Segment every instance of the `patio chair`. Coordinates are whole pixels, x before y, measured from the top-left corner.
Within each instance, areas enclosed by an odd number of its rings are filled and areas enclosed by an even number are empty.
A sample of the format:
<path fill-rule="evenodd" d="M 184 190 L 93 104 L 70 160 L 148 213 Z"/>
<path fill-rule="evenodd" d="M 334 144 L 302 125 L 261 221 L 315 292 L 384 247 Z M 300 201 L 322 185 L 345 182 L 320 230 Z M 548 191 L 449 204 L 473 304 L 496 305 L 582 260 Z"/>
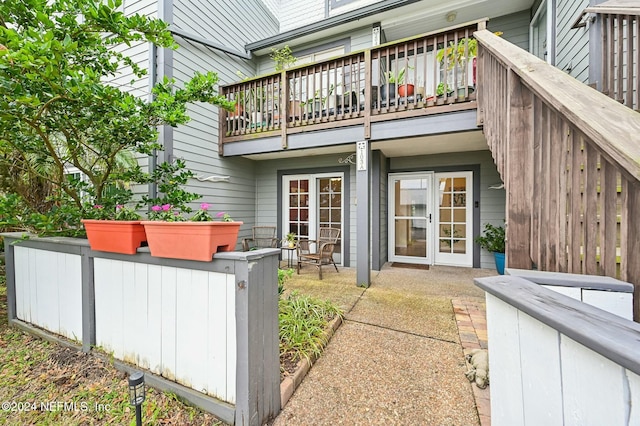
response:
<path fill-rule="evenodd" d="M 278 239 L 276 236 L 276 226 L 254 226 L 252 229 L 253 238 L 246 238 L 242 240 L 243 251 L 246 251 L 264 248 L 276 248 L 278 243 Z"/>
<path fill-rule="evenodd" d="M 317 240 L 299 240 L 297 248 L 297 272 L 299 275 L 302 264 L 309 264 L 318 267 L 320 280 L 322 280 L 322 266 L 325 265 L 333 264 L 337 272 L 339 272 L 333 258 L 333 253 L 337 244 L 340 233 L 340 229 L 334 228 L 320 228 L 319 235 Z"/>

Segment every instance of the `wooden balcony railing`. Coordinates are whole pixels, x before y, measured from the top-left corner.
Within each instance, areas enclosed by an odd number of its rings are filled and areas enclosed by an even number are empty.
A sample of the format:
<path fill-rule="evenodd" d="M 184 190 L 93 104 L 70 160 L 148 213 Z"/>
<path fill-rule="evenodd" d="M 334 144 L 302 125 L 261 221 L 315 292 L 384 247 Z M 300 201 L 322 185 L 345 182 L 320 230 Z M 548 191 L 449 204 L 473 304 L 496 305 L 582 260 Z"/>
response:
<path fill-rule="evenodd" d="M 278 73 L 250 79 L 222 87 L 222 92 L 229 100 L 236 101 L 236 112 L 221 111 L 221 143 L 282 133 L 285 142 L 287 134 L 323 128 L 363 124 L 366 128 L 371 122 L 432 113 L 434 108 L 454 110 L 475 108 L 477 74 L 476 69 L 476 42 L 472 35 L 474 31 L 485 28 L 486 21 L 482 20 L 357 52 L 320 62 L 297 67 Z"/>
<path fill-rule="evenodd" d="M 483 77 L 479 82 L 478 115 L 507 193 L 506 207 L 507 235 L 507 266 L 528 269 L 535 265 L 539 270 L 606 275 L 634 283 L 634 318 L 638 322 L 640 315 L 640 114 L 581 83 L 563 72 L 485 30 L 474 33 L 478 43 L 478 68 Z"/>
<path fill-rule="evenodd" d="M 632 7 L 620 6 L 616 7 L 596 6 L 586 9 L 585 13 L 593 12 L 598 15 L 601 35 L 602 59 L 602 91 L 612 98 L 635 110 L 640 110 L 640 45 L 640 7 Z"/>

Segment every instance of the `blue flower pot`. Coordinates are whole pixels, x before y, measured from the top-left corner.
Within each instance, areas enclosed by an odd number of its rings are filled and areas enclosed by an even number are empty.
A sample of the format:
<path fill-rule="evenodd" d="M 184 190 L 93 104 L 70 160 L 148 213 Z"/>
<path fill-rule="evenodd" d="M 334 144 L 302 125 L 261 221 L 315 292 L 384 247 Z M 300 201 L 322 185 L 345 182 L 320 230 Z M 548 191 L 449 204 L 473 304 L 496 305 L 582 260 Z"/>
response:
<path fill-rule="evenodd" d="M 504 275 L 505 259 L 505 253 L 503 253 L 493 252 L 494 255 L 496 267 L 497 270 L 500 275 Z"/>

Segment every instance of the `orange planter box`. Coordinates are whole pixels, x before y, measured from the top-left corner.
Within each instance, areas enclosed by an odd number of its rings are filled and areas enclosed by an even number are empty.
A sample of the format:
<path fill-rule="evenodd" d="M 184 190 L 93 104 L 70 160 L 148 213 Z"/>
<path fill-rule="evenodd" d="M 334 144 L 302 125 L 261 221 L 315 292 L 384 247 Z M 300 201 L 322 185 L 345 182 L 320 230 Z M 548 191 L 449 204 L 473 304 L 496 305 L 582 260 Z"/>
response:
<path fill-rule="evenodd" d="M 145 231 L 141 221 L 124 221 L 84 219 L 82 221 L 86 231 L 90 246 L 92 250 L 128 254 L 135 254 L 137 250 L 146 239 Z"/>
<path fill-rule="evenodd" d="M 211 261 L 214 253 L 234 250 L 237 242 L 239 230 L 243 222 L 174 222 L 152 221 L 142 221 L 146 232 L 149 248 L 152 256 L 157 257 L 204 261 Z"/>

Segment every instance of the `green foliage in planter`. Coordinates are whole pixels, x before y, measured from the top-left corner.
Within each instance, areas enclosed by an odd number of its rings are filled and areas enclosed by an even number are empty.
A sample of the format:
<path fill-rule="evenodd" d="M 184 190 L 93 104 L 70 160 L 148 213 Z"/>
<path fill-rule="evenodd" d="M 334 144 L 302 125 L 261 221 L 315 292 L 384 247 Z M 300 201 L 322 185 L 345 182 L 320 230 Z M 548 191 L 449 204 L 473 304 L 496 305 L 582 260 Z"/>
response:
<path fill-rule="evenodd" d="M 476 238 L 475 241 L 483 248 L 490 252 L 505 253 L 505 227 L 491 225 L 490 223 L 486 223 L 484 228 L 483 235 Z"/>
<path fill-rule="evenodd" d="M 280 354 L 289 353 L 293 354 L 294 361 L 304 358 L 309 359 L 313 356 L 319 356 L 326 342 L 325 330 L 330 320 L 337 316 L 342 314 L 339 308 L 329 302 L 292 292 L 288 296 L 280 298 L 279 305 L 279 324 Z"/>
<path fill-rule="evenodd" d="M 87 209 L 96 204 L 103 205 L 109 188 L 123 182 L 139 182 L 144 174 L 136 162 L 133 166 L 122 160 L 123 156 L 151 155 L 161 147 L 157 142 L 158 126 L 167 125 L 176 126 L 187 122 L 186 105 L 197 100 L 232 110 L 233 104 L 217 93 L 218 76 L 212 72 L 204 74 L 198 73 L 180 89 L 173 80 L 165 79 L 152 88 L 153 99 L 150 103 L 143 97 L 130 94 L 131 86 L 118 86 L 107 83 L 129 66 L 135 79 L 142 79 L 147 72 L 115 47 L 150 42 L 160 47 L 177 48 L 165 22 L 138 15 L 127 17 L 119 10 L 123 1 L 71 0 L 17 0 L 0 4 L 0 118 L 0 192 L 18 194 L 30 215 L 51 216 L 52 207 L 64 210 L 73 208 L 81 213 L 69 215 L 71 222 L 57 223 L 62 217 L 30 221 L 37 232 L 58 233 L 79 226 L 79 219 Z M 70 167 L 81 173 L 87 179 L 68 179 Z"/>

